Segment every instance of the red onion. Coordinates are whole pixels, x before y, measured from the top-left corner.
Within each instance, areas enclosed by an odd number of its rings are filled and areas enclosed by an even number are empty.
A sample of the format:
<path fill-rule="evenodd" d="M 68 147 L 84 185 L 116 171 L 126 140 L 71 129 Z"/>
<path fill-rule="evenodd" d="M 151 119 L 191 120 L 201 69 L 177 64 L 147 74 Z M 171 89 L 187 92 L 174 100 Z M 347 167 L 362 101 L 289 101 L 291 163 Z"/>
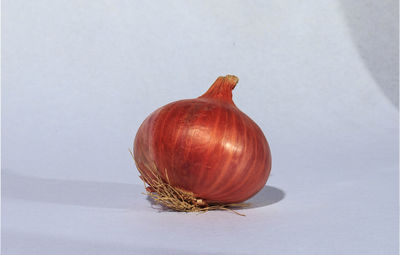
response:
<path fill-rule="evenodd" d="M 242 202 L 250 198 L 263 188 L 268 178 L 271 167 L 271 158 L 269 146 L 262 131 L 255 122 L 237 108 L 232 99 L 232 91 L 238 82 L 238 78 L 232 75 L 218 78 L 205 94 L 195 99 L 181 100 L 166 105 L 158 109 L 145 119 L 137 132 L 134 143 L 134 158 L 141 173 L 149 180 L 153 179 L 151 171 L 156 170 L 163 181 L 176 188 L 193 193 L 194 197 L 201 199 L 209 204 L 216 203 L 225 204 Z M 153 170 L 148 168 L 154 166 Z"/>

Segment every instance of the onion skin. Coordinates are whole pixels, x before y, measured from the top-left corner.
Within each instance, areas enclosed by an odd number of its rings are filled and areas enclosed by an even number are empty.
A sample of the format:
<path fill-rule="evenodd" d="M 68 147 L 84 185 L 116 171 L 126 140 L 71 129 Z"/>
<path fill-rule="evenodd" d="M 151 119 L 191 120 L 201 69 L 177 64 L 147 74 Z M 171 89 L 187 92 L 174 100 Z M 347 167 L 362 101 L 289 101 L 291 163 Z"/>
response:
<path fill-rule="evenodd" d="M 232 91 L 239 80 L 234 76 L 228 75 L 224 77 L 219 77 L 205 94 L 195 99 L 181 100 L 166 105 L 158 109 L 145 119 L 137 132 L 134 143 L 134 157 L 138 167 L 147 177 L 151 178 L 150 166 L 155 166 L 163 180 L 168 181 L 170 185 L 191 192 L 197 197 L 211 203 L 237 203 L 247 200 L 263 188 L 268 178 L 271 167 L 271 156 L 268 143 L 262 131 L 255 122 L 237 108 L 232 100 Z"/>

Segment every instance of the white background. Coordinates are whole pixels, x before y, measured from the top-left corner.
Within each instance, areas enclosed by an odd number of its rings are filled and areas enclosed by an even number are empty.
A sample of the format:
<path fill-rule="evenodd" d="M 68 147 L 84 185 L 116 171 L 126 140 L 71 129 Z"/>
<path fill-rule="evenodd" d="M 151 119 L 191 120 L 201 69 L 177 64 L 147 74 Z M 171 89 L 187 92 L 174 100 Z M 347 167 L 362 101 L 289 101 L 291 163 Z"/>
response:
<path fill-rule="evenodd" d="M 393 0 L 375 1 L 281 1 L 96 1 L 4 0 L 2 6 L 2 248 L 4 254 L 275 254 L 398 254 L 398 16 L 398 2 Z M 234 102 L 262 128 L 270 144 L 273 161 L 272 171 L 266 187 L 253 199 L 253 207 L 242 211 L 246 217 L 223 211 L 203 214 L 159 212 L 143 194 L 143 187 L 128 151 L 140 124 L 153 110 L 172 101 L 200 96 L 219 75 L 236 74 L 240 80 L 234 91 Z"/>

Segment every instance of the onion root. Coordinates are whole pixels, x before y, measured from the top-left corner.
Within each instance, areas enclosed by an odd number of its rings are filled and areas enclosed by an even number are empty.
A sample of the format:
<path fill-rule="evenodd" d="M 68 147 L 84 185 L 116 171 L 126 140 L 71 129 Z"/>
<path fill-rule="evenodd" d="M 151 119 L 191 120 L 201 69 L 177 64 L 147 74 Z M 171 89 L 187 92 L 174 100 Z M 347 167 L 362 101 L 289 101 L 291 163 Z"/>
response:
<path fill-rule="evenodd" d="M 150 170 L 151 174 L 153 175 L 151 179 L 145 175 L 138 165 L 130 148 L 129 151 L 135 162 L 137 168 L 141 176 L 139 176 L 144 183 L 146 192 L 144 194 L 149 196 L 154 202 L 174 211 L 183 212 L 205 212 L 213 210 L 227 210 L 241 216 L 246 216 L 243 214 L 238 212 L 233 208 L 242 208 L 247 207 L 251 204 L 247 203 L 221 204 L 219 203 L 210 203 L 200 198 L 195 197 L 193 193 L 174 187 L 169 184 L 167 170 L 165 170 L 167 180 L 164 181 L 160 175 L 155 163 L 152 167 L 147 165 L 146 168 Z"/>

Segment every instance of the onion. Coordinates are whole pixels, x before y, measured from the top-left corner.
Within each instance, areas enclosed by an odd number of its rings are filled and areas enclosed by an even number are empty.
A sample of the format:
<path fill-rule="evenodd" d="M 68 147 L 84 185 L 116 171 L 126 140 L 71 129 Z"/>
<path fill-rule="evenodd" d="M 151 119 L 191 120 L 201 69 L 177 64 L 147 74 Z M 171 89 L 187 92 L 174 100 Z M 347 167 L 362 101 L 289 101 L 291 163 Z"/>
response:
<path fill-rule="evenodd" d="M 239 79 L 231 74 L 216 80 L 206 93 L 195 99 L 181 100 L 166 105 L 158 109 L 145 119 L 135 136 L 133 156 L 142 178 L 149 186 L 147 190 L 159 197 L 162 191 L 157 180 L 162 181 L 161 186 L 166 185 L 173 190 L 167 193 L 166 200 L 171 199 L 168 194 L 172 192 L 183 192 L 175 197 L 192 194 L 192 200 L 186 202 L 195 206 L 202 206 L 216 204 L 228 204 L 237 203 L 247 200 L 263 188 L 268 178 L 271 167 L 271 157 L 268 143 L 262 131 L 255 122 L 237 108 L 232 99 L 232 92 Z M 177 208 L 166 203 L 173 209 Z"/>

